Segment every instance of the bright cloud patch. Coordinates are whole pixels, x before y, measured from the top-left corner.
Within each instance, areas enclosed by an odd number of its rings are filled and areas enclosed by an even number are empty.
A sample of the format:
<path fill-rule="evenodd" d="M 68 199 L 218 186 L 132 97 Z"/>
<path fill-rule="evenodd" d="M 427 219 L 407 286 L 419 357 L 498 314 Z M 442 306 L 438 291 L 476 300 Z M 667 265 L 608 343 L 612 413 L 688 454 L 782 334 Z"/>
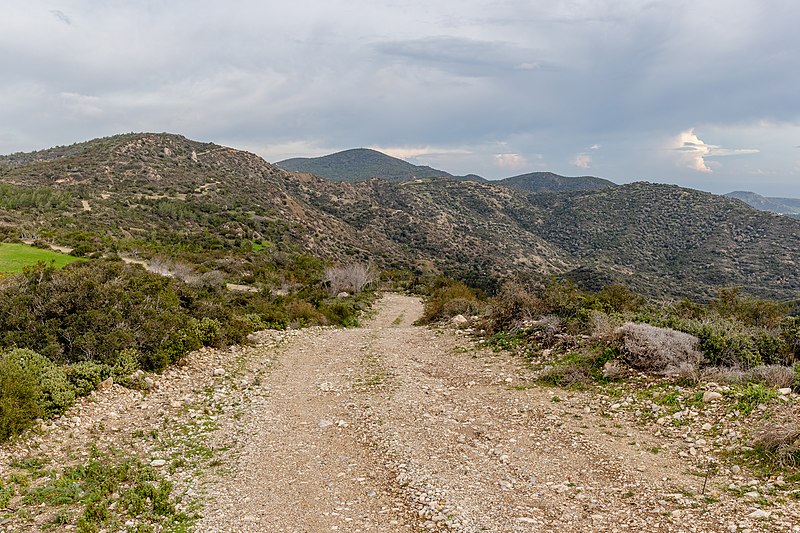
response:
<path fill-rule="evenodd" d="M 517 170 L 527 166 L 528 164 L 527 160 L 522 156 L 516 153 L 503 153 L 501 154 L 495 154 L 494 158 L 496 166 L 505 169 Z"/>
<path fill-rule="evenodd" d="M 371 148 L 396 158 L 403 159 L 412 159 L 420 156 L 431 155 L 440 155 L 457 154 L 466 155 L 472 153 L 468 150 L 459 148 L 446 148 L 426 146 L 424 147 L 390 147 L 372 146 Z"/>
<path fill-rule="evenodd" d="M 758 153 L 758 149 L 731 149 L 723 148 L 717 145 L 708 144 L 701 140 L 694 132 L 694 127 L 682 132 L 675 138 L 672 149 L 680 152 L 680 159 L 682 165 L 699 172 L 707 173 L 711 173 L 713 165 L 705 159 L 709 157 L 714 157 L 736 155 L 742 155 Z"/>
<path fill-rule="evenodd" d="M 587 169 L 591 167 L 592 157 L 586 154 L 578 154 L 572 159 L 571 164 L 580 168 Z"/>

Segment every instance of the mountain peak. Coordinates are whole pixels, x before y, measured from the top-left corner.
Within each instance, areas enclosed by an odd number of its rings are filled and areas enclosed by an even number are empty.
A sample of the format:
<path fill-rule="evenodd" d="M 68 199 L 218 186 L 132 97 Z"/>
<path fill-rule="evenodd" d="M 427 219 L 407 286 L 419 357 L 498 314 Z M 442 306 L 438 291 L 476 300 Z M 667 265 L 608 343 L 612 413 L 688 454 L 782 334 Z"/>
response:
<path fill-rule="evenodd" d="M 380 178 L 396 182 L 422 178 L 460 178 L 445 171 L 426 166 L 415 165 L 401 159 L 390 156 L 377 150 L 366 148 L 355 148 L 320 157 L 312 158 L 295 158 L 279 161 L 275 165 L 286 170 L 308 173 L 335 181 L 357 182 L 366 181 L 373 178 Z M 478 177 L 469 177 L 469 179 L 482 179 Z"/>

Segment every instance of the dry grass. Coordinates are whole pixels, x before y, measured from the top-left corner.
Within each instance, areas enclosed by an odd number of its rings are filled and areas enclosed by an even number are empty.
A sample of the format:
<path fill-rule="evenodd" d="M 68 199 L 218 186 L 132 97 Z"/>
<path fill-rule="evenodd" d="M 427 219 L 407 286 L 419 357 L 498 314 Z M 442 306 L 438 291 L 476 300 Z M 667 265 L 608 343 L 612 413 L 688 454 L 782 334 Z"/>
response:
<path fill-rule="evenodd" d="M 768 386 L 779 388 L 791 387 L 796 377 L 794 369 L 790 367 L 778 365 L 761 365 L 749 369 L 746 373 L 747 381 L 762 383 Z"/>
<path fill-rule="evenodd" d="M 776 463 L 785 467 L 792 467 L 800 465 L 800 406 L 781 406 L 772 418 L 756 432 L 753 442 L 753 446 L 765 453 Z"/>
<path fill-rule="evenodd" d="M 779 365 L 760 365 L 747 370 L 743 370 L 737 367 L 709 367 L 703 369 L 700 376 L 703 380 L 723 384 L 735 384 L 760 383 L 770 387 L 780 388 L 791 387 L 796 378 L 796 374 L 793 368 Z"/>

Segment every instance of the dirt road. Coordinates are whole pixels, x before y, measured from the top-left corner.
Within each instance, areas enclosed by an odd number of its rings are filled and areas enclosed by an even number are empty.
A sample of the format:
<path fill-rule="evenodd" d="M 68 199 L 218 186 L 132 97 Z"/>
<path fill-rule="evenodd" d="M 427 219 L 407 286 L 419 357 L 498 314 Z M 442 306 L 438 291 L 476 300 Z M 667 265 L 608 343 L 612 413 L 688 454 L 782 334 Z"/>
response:
<path fill-rule="evenodd" d="M 418 299 L 388 294 L 378 304 L 376 317 L 363 328 L 300 334 L 279 346 L 263 350 L 247 364 L 258 366 L 259 356 L 272 364 L 258 384 L 263 393 L 254 396 L 243 417 L 223 423 L 218 438 L 237 443 L 231 451 L 231 470 L 211 480 L 202 491 L 210 497 L 197 531 L 399 531 L 406 530 L 507 531 L 793 531 L 790 525 L 749 516 L 753 509 L 724 491 L 724 479 L 712 479 L 701 496 L 704 479 L 677 453 L 664 449 L 664 442 L 649 432 L 611 418 L 591 395 L 533 386 L 524 380 L 531 372 L 509 355 L 477 350 L 461 335 L 411 326 L 422 310 Z"/>

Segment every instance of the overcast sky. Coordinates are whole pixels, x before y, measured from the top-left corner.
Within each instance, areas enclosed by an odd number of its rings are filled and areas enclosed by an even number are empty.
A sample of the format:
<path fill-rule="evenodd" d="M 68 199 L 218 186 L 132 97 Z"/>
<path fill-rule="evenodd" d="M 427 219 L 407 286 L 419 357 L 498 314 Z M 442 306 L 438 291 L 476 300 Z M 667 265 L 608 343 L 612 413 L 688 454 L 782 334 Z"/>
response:
<path fill-rule="evenodd" d="M 2 0 L 0 7 L 0 154 L 38 149 L 131 131 L 167 131 L 252 151 L 272 161 L 299 156 L 315 156 L 353 147 L 373 147 L 418 164 L 426 164 L 458 174 L 475 173 L 494 179 L 544 169 L 567 175 L 598 175 L 619 183 L 640 180 L 674 183 L 719 193 L 743 188 L 771 196 L 800 196 L 800 9 L 790 0 L 559 1 L 555 0 L 374 0 L 276 1 Z"/>

